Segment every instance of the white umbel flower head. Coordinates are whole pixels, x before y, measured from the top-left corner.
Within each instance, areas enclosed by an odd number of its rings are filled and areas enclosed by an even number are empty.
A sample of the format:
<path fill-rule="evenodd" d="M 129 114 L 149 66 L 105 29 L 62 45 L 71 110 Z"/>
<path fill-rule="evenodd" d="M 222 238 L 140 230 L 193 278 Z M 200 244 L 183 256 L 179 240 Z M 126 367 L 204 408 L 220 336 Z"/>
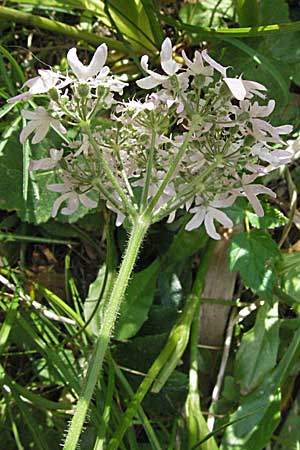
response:
<path fill-rule="evenodd" d="M 81 81 L 85 81 L 99 74 L 103 68 L 107 74 L 107 68 L 104 67 L 107 57 L 107 48 L 106 44 L 103 44 L 97 48 L 89 65 L 83 65 L 80 61 L 77 56 L 77 49 L 73 48 L 68 51 L 67 58 L 69 64 L 72 70 L 80 82 Z"/>

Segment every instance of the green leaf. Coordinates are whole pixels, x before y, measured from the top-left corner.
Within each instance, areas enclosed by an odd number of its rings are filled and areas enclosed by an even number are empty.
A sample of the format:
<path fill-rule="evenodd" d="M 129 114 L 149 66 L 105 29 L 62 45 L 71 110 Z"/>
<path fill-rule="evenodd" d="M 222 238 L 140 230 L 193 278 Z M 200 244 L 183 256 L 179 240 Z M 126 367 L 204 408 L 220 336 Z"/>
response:
<path fill-rule="evenodd" d="M 288 223 L 288 219 L 281 211 L 267 203 L 263 204 L 264 212 L 264 216 L 262 217 L 257 216 L 256 214 L 246 210 L 246 216 L 248 217 L 249 221 L 253 227 L 266 230 L 267 229 L 272 229 L 280 227 Z"/>
<path fill-rule="evenodd" d="M 237 0 L 236 5 L 236 13 L 237 11 L 239 25 L 242 27 L 252 26 L 256 26 L 259 25 L 259 21 L 258 12 L 259 11 L 258 0 Z"/>
<path fill-rule="evenodd" d="M 48 171 L 30 172 L 28 178 L 23 174 L 23 164 L 28 165 L 28 155 L 23 158 L 22 146 L 19 142 L 19 135 L 20 131 L 18 118 L 3 135 L 0 147 L 0 208 L 11 211 L 15 210 L 20 218 L 24 221 L 36 224 L 45 223 L 50 219 L 52 207 L 54 202 L 57 197 L 57 194 L 48 190 L 46 186 L 51 183 L 56 183 L 57 179 L 53 171 Z M 61 141 L 55 132 L 51 130 L 45 139 L 40 143 L 30 147 L 31 154 L 32 159 L 38 159 L 48 155 L 49 148 L 59 146 Z M 87 214 L 90 210 L 81 205 L 73 216 L 65 216 L 59 215 L 59 220 L 72 223 Z"/>
<path fill-rule="evenodd" d="M 254 327 L 244 334 L 235 359 L 235 381 L 239 383 L 243 394 L 248 393 L 254 389 L 262 380 L 266 376 L 268 372 L 276 366 L 277 356 L 279 344 L 279 331 L 278 308 L 277 304 L 271 308 L 266 302 L 258 312 Z"/>
<path fill-rule="evenodd" d="M 184 261 L 205 246 L 208 240 L 207 234 L 202 226 L 200 229 L 190 231 L 186 231 L 183 226 L 179 232 L 175 236 L 168 250 L 163 257 L 163 263 L 164 269 L 167 267 L 173 267 L 180 263 Z"/>
<path fill-rule="evenodd" d="M 216 27 L 224 24 L 224 19 L 232 17 L 233 13 L 233 5 L 231 0 L 222 0 L 217 2 L 214 0 L 204 0 L 197 3 L 192 4 L 188 3 L 182 6 L 179 12 L 179 16 L 182 21 L 186 24 L 192 25 L 207 26 L 212 26 Z"/>
<path fill-rule="evenodd" d="M 280 420 L 280 388 L 286 381 L 290 373 L 299 357 L 300 347 L 300 328 L 295 333 L 290 346 L 277 366 L 269 376 L 264 378 L 263 383 L 252 393 L 243 398 L 240 406 L 235 413 L 230 416 L 230 422 L 234 421 L 226 430 L 220 450 L 262 450 L 270 441 L 272 435 Z"/>
<path fill-rule="evenodd" d="M 148 317 L 148 313 L 154 297 L 156 282 L 160 266 L 160 260 L 156 259 L 152 264 L 142 271 L 134 274 L 127 288 L 125 297 L 121 305 L 120 312 L 120 317 L 117 323 L 115 333 L 115 338 L 120 339 L 127 339 L 134 336 L 141 327 Z"/>
<path fill-rule="evenodd" d="M 300 303 L 300 255 L 297 251 L 292 253 L 282 254 L 282 261 L 280 275 L 281 273 L 281 287 L 284 292 L 289 295 L 294 299 L 296 303 Z"/>
<path fill-rule="evenodd" d="M 272 293 L 276 277 L 275 264 L 280 260 L 281 255 L 276 244 L 272 239 L 269 234 L 261 230 L 252 230 L 250 233 L 244 232 L 234 235 L 231 242 L 229 250 L 229 267 L 231 271 L 238 270 L 244 283 L 255 293 L 272 302 Z"/>
<path fill-rule="evenodd" d="M 260 24 L 264 26 L 266 25 L 270 25 L 278 23 L 286 23 L 290 21 L 289 16 L 289 8 L 287 2 L 284 0 L 262 0 L 260 3 Z"/>

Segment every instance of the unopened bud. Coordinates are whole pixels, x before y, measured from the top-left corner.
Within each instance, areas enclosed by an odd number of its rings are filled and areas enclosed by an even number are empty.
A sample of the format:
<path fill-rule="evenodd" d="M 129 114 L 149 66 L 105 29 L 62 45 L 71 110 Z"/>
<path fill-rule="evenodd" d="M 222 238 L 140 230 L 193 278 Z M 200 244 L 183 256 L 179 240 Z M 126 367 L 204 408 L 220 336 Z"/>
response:
<path fill-rule="evenodd" d="M 50 88 L 48 92 L 51 99 L 52 100 L 57 103 L 59 100 L 59 94 L 56 88 L 52 87 L 53 88 Z"/>
<path fill-rule="evenodd" d="M 99 85 L 97 88 L 97 97 L 98 97 L 100 102 L 104 102 L 104 101 L 107 96 L 109 92 L 109 89 L 103 86 Z"/>
<path fill-rule="evenodd" d="M 89 94 L 89 88 L 88 84 L 84 83 L 83 83 L 78 86 L 78 92 L 77 90 L 79 97 L 84 98 L 86 98 Z"/>

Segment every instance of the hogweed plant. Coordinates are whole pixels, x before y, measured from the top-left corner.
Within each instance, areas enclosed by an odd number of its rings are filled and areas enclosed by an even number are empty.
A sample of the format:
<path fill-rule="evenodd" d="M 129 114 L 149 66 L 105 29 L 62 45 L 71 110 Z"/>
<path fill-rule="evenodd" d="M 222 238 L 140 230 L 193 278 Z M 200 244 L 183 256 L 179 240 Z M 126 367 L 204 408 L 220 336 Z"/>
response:
<path fill-rule="evenodd" d="M 126 84 L 110 74 L 106 63 L 107 49 L 105 43 L 98 47 L 89 65 L 83 65 L 78 58 L 76 48 L 69 50 L 67 57 L 71 70 L 67 75 L 49 70 L 39 70 L 39 75 L 25 83 L 29 90 L 8 101 L 27 100 L 38 94 L 47 94 L 49 101 L 47 106 L 39 106 L 34 110 L 22 109 L 22 116 L 29 121 L 19 136 L 22 143 L 31 136 L 33 145 L 42 141 L 51 127 L 63 135 L 71 126 L 77 131 L 77 139 L 56 149 L 50 148 L 48 157 L 31 161 L 30 170 L 55 170 L 59 183 L 49 185 L 48 189 L 60 194 L 53 204 L 52 214 L 54 218 L 61 207 L 61 214 L 72 215 L 81 203 L 88 208 L 96 208 L 99 201 L 104 201 L 107 207 L 116 213 L 116 224 L 120 226 L 125 219 L 131 223 L 131 232 L 126 250 L 108 302 L 105 306 L 98 337 L 64 446 L 65 450 L 72 450 L 76 448 L 93 392 L 99 376 L 125 291 L 142 243 L 150 225 L 163 219 L 172 222 L 178 212 L 191 214 L 185 229 L 192 230 L 203 224 L 209 236 L 214 239 L 222 238 L 216 229 L 216 221 L 228 229 L 234 225 L 223 209 L 233 205 L 238 196 L 247 197 L 257 215 L 262 216 L 264 212 L 258 197 L 259 193 L 275 197 L 275 192 L 254 181 L 271 170 L 289 162 L 291 155 L 285 148 L 281 136 L 292 131 L 289 125 L 274 127 L 265 119 L 273 112 L 275 100 L 266 101 L 266 87 L 256 82 L 228 76 L 228 70 L 210 57 L 206 50 L 196 52 L 192 60 L 182 51 L 182 64 L 173 59 L 171 40 L 167 37 L 163 42 L 160 54 L 162 74 L 149 69 L 147 56 L 142 56 L 141 65 L 148 76 L 136 82 L 142 93 L 129 101 L 120 101 Z"/>

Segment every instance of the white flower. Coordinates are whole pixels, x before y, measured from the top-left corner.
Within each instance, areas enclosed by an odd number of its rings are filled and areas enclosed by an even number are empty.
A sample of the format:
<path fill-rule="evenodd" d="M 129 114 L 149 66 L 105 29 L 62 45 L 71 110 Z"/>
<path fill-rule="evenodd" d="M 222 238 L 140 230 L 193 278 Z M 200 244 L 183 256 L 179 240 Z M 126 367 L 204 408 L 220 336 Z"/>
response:
<path fill-rule="evenodd" d="M 47 186 L 47 189 L 54 192 L 58 192 L 64 194 L 55 200 L 51 213 L 52 217 L 55 217 L 60 207 L 63 202 L 67 202 L 67 206 L 61 209 L 61 213 L 64 215 L 70 215 L 74 213 L 78 208 L 80 203 L 84 205 L 87 208 L 94 208 L 98 205 L 96 201 L 90 199 L 85 193 L 79 193 L 74 191 L 74 186 L 69 178 L 65 176 L 64 183 L 60 184 L 51 184 Z"/>
<path fill-rule="evenodd" d="M 260 218 L 264 215 L 264 211 L 256 195 L 262 194 L 266 194 L 274 198 L 276 197 L 276 194 L 270 189 L 260 184 L 250 184 L 257 176 L 257 174 L 249 175 L 244 174 L 242 177 L 242 185 L 244 193 L 243 194 L 247 197 L 255 212 Z"/>
<path fill-rule="evenodd" d="M 142 67 L 150 76 L 147 77 L 136 82 L 138 86 L 144 89 L 151 89 L 159 85 L 163 85 L 168 81 L 170 77 L 176 74 L 181 67 L 181 64 L 176 63 L 173 59 L 172 54 L 172 44 L 170 39 L 168 37 L 163 41 L 160 54 L 161 66 L 163 70 L 167 75 L 161 75 L 153 71 L 148 68 L 148 63 L 149 57 L 145 54 L 141 59 L 141 63 Z"/>
<path fill-rule="evenodd" d="M 257 143 L 251 148 L 251 152 L 253 156 L 258 156 L 262 160 L 267 162 L 276 168 L 284 164 L 288 164 L 291 160 L 293 155 L 291 151 L 287 149 L 277 149 L 270 151 L 267 146 L 260 144 L 262 143 Z"/>
<path fill-rule="evenodd" d="M 62 159 L 63 154 L 63 150 L 58 150 L 53 148 L 51 149 L 50 150 L 50 157 L 41 159 L 39 160 L 31 160 L 29 165 L 29 169 L 30 171 L 39 170 L 49 170 L 55 168 L 60 160 Z"/>
<path fill-rule="evenodd" d="M 183 49 L 182 54 L 182 55 L 188 68 L 191 72 L 193 74 L 198 75 L 202 75 L 206 77 L 205 86 L 214 80 L 211 78 L 213 75 L 213 68 L 210 66 L 204 66 L 203 59 L 201 54 L 199 51 L 195 51 L 194 57 L 194 61 L 191 61 L 187 56 L 184 50 Z"/>
<path fill-rule="evenodd" d="M 189 231 L 200 227 L 203 222 L 208 235 L 213 239 L 217 240 L 221 239 L 220 233 L 217 233 L 214 222 L 215 219 L 225 227 L 229 228 L 233 227 L 233 221 L 223 212 L 216 208 L 219 208 L 229 206 L 228 203 L 234 202 L 236 196 L 231 196 L 229 202 L 217 200 L 210 202 L 208 206 L 202 206 L 204 205 L 196 206 L 189 211 L 194 214 L 193 218 L 186 225 L 185 229 Z"/>
<path fill-rule="evenodd" d="M 49 70 L 38 70 L 39 76 L 33 78 L 26 81 L 22 87 L 29 87 L 29 91 L 18 95 L 7 100 L 8 103 L 12 103 L 21 100 L 28 100 L 31 96 L 48 92 L 50 89 L 56 87 L 58 90 L 68 85 L 72 80 L 68 77 L 64 77 L 60 74 Z"/>
<path fill-rule="evenodd" d="M 252 119 L 253 135 L 257 140 L 284 144 L 284 142 L 281 138 L 280 135 L 288 134 L 292 132 L 293 128 L 291 125 L 286 125 L 282 126 L 274 127 L 269 123 L 259 118 L 254 118 L 256 119 Z"/>
<path fill-rule="evenodd" d="M 50 125 L 55 129 L 61 133 L 66 133 L 66 130 L 59 121 L 59 120 L 52 118 L 44 107 L 39 106 L 35 111 L 22 110 L 21 113 L 24 118 L 31 121 L 22 131 L 20 135 L 20 142 L 23 144 L 30 134 L 34 132 L 34 136 L 32 140 L 32 144 L 36 144 L 44 139 L 49 129 Z"/>
<path fill-rule="evenodd" d="M 243 100 L 246 98 L 251 98 L 253 93 L 263 98 L 266 97 L 258 91 L 267 91 L 266 87 L 259 83 L 252 81 L 248 80 L 244 80 L 240 77 L 241 78 L 233 78 L 227 77 L 227 71 L 228 67 L 225 67 L 218 63 L 212 58 L 208 55 L 206 50 L 203 50 L 201 54 L 204 60 L 212 67 L 220 73 L 223 77 L 224 82 L 226 83 L 229 89 L 234 97 L 239 100 Z"/>
<path fill-rule="evenodd" d="M 107 48 L 106 44 L 103 44 L 97 48 L 89 65 L 87 66 L 83 65 L 80 61 L 77 56 L 77 49 L 73 48 L 68 51 L 67 58 L 69 64 L 77 78 L 81 81 L 85 81 L 90 78 L 100 74 L 103 69 L 103 75 L 107 75 L 108 71 L 108 67 L 103 67 L 106 61 L 107 55 Z"/>

